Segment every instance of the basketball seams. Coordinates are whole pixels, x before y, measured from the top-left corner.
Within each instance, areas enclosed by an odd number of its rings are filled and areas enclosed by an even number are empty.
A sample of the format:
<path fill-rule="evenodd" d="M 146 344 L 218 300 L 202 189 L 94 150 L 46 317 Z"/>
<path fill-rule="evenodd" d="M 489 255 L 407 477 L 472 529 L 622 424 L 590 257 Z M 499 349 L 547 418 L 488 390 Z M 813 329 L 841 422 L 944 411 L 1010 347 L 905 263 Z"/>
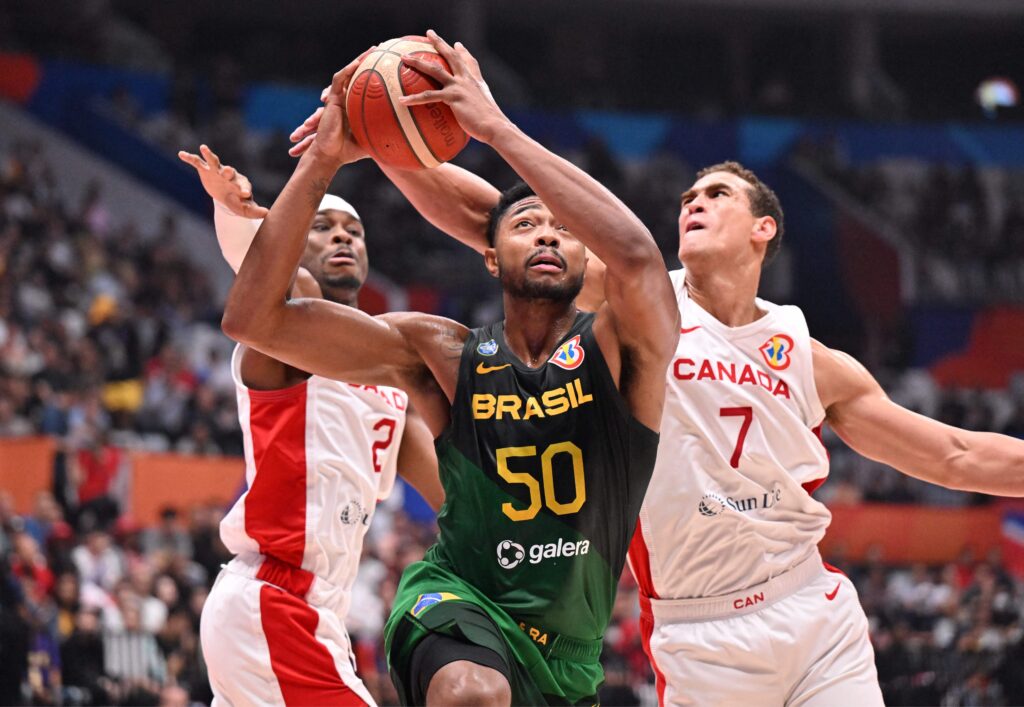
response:
<path fill-rule="evenodd" d="M 410 108 L 399 103 L 390 90 L 387 90 L 387 97 L 398 120 L 403 129 L 402 131 L 410 148 L 423 166 L 429 168 L 438 166 L 440 162 L 430 149 L 419 125 Z M 397 61 L 395 68 L 395 77 L 400 93 L 405 96 L 405 87 L 401 79 L 401 61 Z M 416 144 L 411 128 L 415 128 L 415 137 L 419 139 L 420 145 Z"/>
<path fill-rule="evenodd" d="M 438 164 L 444 162 L 432 148 L 420 125 L 416 114 L 410 109 L 408 109 L 413 123 L 424 145 Z M 399 79 L 399 85 L 404 95 L 410 95 L 406 93 L 406 88 L 403 82 Z M 424 107 L 431 105 L 427 104 Z"/>
<path fill-rule="evenodd" d="M 377 67 L 386 54 L 394 54 L 399 57 L 402 55 L 386 50 L 373 53 L 378 54 L 372 65 L 366 68 L 367 72 L 380 77 L 383 84 L 385 96 L 399 127 L 399 131 L 406 143 L 411 154 L 425 167 L 425 166 L 416 149 L 409 140 L 400 118 L 395 110 L 394 102 L 391 97 L 386 78 Z M 371 146 L 376 158 L 381 158 L 380 150 L 375 146 L 372 140 L 366 115 L 367 100 L 360 101 L 360 112 L 362 117 L 363 129 L 367 144 Z M 370 79 L 368 77 L 367 85 Z"/>
<path fill-rule="evenodd" d="M 422 37 L 403 37 L 385 41 L 366 56 L 357 69 L 350 100 L 360 102 L 359 108 L 352 111 L 353 132 L 377 161 L 406 169 L 434 168 L 459 152 L 469 140 L 447 106 L 432 102 L 425 111 L 401 103 L 402 97 L 415 95 L 420 90 L 438 89 L 437 82 L 430 76 L 404 65 L 403 59 L 410 54 L 437 54 L 436 50 Z M 378 103 L 388 102 L 388 110 Z M 440 66 L 446 67 L 442 56 Z M 438 141 L 436 149 L 432 141 Z"/>

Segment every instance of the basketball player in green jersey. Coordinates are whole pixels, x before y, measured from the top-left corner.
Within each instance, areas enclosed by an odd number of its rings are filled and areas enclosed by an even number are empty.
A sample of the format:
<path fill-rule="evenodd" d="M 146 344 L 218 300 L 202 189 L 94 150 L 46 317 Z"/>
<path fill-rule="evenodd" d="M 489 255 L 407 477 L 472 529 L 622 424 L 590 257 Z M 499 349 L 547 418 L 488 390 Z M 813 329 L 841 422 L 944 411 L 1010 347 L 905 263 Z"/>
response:
<path fill-rule="evenodd" d="M 474 58 L 458 44 L 453 48 L 431 32 L 431 39 L 452 68 L 452 75 L 411 59 L 407 63 L 438 80 L 442 88 L 403 99 L 409 104 L 445 101 L 470 135 L 494 148 L 528 184 L 506 194 L 493 214 L 484 264 L 503 286 L 505 321 L 474 331 L 445 318 L 415 313 L 371 316 L 324 300 L 287 300 L 289 281 L 302 254 L 307 225 L 330 181 L 351 152 L 343 110 L 345 90 L 356 63 L 335 75 L 315 136 L 257 234 L 229 294 L 222 327 L 229 336 L 304 371 L 366 385 L 387 384 L 404 388 L 434 434 L 447 500 L 439 515 L 440 537 L 423 562 L 412 564 L 402 577 L 386 632 L 387 656 L 403 702 L 435 704 L 592 703 L 603 676 L 598 657 L 629 543 L 653 467 L 664 395 L 663 376 L 678 339 L 678 312 L 663 261 L 649 232 L 619 200 L 577 168 L 541 147 L 515 127 L 494 104 Z M 582 285 L 588 248 L 606 263 L 606 303 L 597 313 L 581 313 L 573 302 Z"/>

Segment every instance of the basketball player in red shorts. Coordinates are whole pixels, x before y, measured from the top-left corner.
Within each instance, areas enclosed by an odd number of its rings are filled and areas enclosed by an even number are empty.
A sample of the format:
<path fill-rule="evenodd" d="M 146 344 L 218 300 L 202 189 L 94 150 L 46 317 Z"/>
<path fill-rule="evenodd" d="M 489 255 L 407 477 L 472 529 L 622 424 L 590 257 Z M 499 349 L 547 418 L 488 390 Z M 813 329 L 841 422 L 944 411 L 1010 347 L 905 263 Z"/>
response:
<path fill-rule="evenodd" d="M 221 572 L 202 612 L 201 639 L 216 704 L 373 704 L 369 692 L 355 673 L 351 646 L 344 624 L 366 532 L 377 503 L 390 494 L 397 471 L 437 509 L 443 500 L 431 434 L 417 414 L 409 408 L 407 395 L 397 388 L 355 385 L 310 375 L 245 346 L 237 346 L 231 362 L 245 447 L 247 490 L 221 522 L 221 538 L 236 556 Z M 311 223 L 305 254 L 291 296 L 322 298 L 354 306 L 368 269 L 364 228 L 355 209 L 337 196 L 325 195 Z M 226 260 L 237 271 L 267 210 L 254 203 L 249 182 L 204 145 L 201 156 L 183 152 L 178 156 L 196 169 L 214 203 L 217 237 Z"/>
<path fill-rule="evenodd" d="M 1024 442 L 1002 435 L 956 429 L 892 403 L 872 375 L 858 361 L 811 338 L 801 310 L 760 300 L 757 291 L 763 264 L 780 248 L 784 214 L 776 195 L 754 174 L 733 161 L 706 168 L 681 198 L 678 255 L 684 267 L 671 274 L 681 314 L 681 337 L 669 370 L 658 460 L 630 552 L 630 563 L 641 590 L 642 628 L 662 704 L 687 705 L 773 704 L 863 707 L 882 703 L 866 619 L 852 583 L 836 569 L 824 566 L 816 548 L 832 516 L 811 494 L 828 475 L 828 458 L 819 436 L 825 422 L 855 451 L 914 477 L 952 489 L 1011 496 L 1024 496 Z M 480 252 L 484 249 L 486 220 L 499 192 L 481 178 L 451 164 L 414 173 L 381 168 L 432 224 Z M 316 113 L 292 134 L 296 153 L 316 127 Z M 589 271 L 582 298 L 601 299 Z"/>

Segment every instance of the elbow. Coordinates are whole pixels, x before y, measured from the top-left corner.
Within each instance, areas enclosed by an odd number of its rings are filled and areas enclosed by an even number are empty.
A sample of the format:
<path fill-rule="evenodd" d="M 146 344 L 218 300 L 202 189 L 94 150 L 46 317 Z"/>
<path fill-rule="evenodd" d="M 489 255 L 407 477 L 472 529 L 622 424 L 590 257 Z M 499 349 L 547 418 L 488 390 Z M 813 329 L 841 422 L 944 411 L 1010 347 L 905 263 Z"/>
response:
<path fill-rule="evenodd" d="M 221 327 L 224 334 L 235 341 L 247 345 L 254 346 L 264 341 L 273 328 L 270 317 L 264 316 L 258 316 L 255 312 L 233 304 L 230 297 L 224 311 L 221 322 Z"/>
<path fill-rule="evenodd" d="M 234 311 L 228 305 L 225 309 L 221 322 L 221 329 L 226 336 L 237 342 L 245 344 L 249 344 L 248 335 L 249 323 L 244 315 Z"/>
<path fill-rule="evenodd" d="M 653 268 L 665 269 L 663 257 L 655 242 L 648 231 L 644 229 L 643 236 L 636 239 L 635 244 L 630 247 L 610 264 L 605 264 L 608 269 L 615 267 L 621 272 L 631 276 L 641 276 Z"/>

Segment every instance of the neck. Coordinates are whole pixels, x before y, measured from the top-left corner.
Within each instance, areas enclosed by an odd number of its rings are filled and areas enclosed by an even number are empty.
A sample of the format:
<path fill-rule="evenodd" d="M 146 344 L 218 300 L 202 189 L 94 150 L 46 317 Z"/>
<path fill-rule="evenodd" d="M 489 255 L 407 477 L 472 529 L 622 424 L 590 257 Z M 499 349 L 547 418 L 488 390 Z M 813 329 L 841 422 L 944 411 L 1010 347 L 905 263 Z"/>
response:
<path fill-rule="evenodd" d="M 572 326 L 578 312 L 574 301 L 561 302 L 539 299 L 525 299 L 515 298 L 506 293 L 503 298 L 505 317 L 505 339 L 514 354 L 530 367 L 537 367 L 547 360 L 556 344 Z"/>
<path fill-rule="evenodd" d="M 689 296 L 703 309 L 725 325 L 731 327 L 743 326 L 761 318 L 766 313 L 757 307 L 755 300 L 757 293 L 760 276 L 760 265 L 756 263 L 745 263 L 733 264 L 725 268 L 718 265 L 714 267 L 702 267 L 704 263 L 686 264 L 686 285 Z"/>
<path fill-rule="evenodd" d="M 333 287 L 325 285 L 321 285 L 322 291 L 324 298 L 330 301 L 349 306 L 354 308 L 358 308 L 358 300 L 359 288 L 345 287 Z"/>

